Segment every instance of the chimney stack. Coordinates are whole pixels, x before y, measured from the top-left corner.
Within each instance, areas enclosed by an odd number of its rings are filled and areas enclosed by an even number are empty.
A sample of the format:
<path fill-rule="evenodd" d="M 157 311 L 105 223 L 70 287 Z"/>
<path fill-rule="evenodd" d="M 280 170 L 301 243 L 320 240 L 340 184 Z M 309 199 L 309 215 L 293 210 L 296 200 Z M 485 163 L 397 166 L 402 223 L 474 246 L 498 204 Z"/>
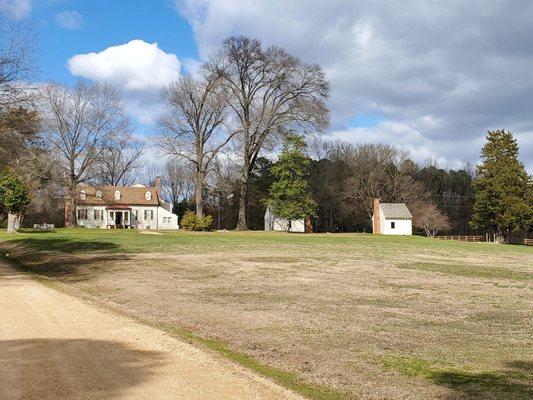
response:
<path fill-rule="evenodd" d="M 375 198 L 373 204 L 373 234 L 381 234 L 381 229 L 380 210 L 380 200 L 379 198 Z"/>
<path fill-rule="evenodd" d="M 161 191 L 161 178 L 162 177 L 158 176 L 155 178 L 155 182 L 154 184 L 158 197 L 160 197 Z"/>

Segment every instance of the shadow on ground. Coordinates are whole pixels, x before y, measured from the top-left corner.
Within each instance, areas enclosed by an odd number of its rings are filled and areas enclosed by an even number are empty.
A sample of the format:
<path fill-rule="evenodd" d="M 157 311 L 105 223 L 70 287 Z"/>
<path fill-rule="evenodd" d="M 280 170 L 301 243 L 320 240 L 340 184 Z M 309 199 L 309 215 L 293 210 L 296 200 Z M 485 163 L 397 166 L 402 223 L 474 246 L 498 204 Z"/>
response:
<path fill-rule="evenodd" d="M 32 339 L 23 340 L 0 341 L 0 386 L 1 398 L 6 400 L 17 399 L 78 399 L 82 398 L 103 399 L 130 398 L 135 397 L 135 387 L 141 384 L 157 374 L 158 366 L 164 365 L 164 356 L 160 353 L 134 349 L 117 342 L 79 339 L 66 340 L 54 339 Z"/>
<path fill-rule="evenodd" d="M 86 240 L 82 240 L 78 239 L 74 240 L 66 238 L 54 237 L 51 235 L 44 237 L 32 237 L 30 235 L 27 237 L 10 240 L 10 243 L 22 245 L 36 250 L 53 251 L 59 251 L 69 253 L 83 253 L 93 251 L 107 251 L 107 252 L 120 250 L 120 246 L 114 243 L 88 239 Z"/>
<path fill-rule="evenodd" d="M 515 361 L 517 362 L 507 363 L 503 371 L 496 373 L 471 373 L 452 371 L 443 371 L 435 373 L 431 378 L 436 384 L 445 386 L 453 390 L 454 393 L 447 398 L 450 400 L 463 399 L 521 399 L 533 399 L 533 363 L 526 361 Z"/>
<path fill-rule="evenodd" d="M 40 276 L 52 278 L 61 278 L 62 280 L 75 282 L 88 280 L 99 272 L 105 272 L 105 268 L 110 268 L 105 262 L 129 260 L 132 256 L 115 252 L 121 247 L 114 243 L 94 241 L 89 240 L 85 241 L 56 238 L 47 239 L 27 237 L 0 243 L 0 250 L 12 263 L 13 267 L 20 271 L 33 273 Z"/>

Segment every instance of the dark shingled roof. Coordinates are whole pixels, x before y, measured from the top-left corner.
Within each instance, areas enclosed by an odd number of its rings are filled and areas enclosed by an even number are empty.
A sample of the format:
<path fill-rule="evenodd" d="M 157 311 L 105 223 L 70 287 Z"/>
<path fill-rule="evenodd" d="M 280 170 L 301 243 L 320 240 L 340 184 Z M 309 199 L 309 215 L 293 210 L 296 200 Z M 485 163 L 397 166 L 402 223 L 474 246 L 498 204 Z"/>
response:
<path fill-rule="evenodd" d="M 80 185 L 77 189 L 77 195 L 76 204 L 81 205 L 121 206 L 135 205 L 158 206 L 160 201 L 156 187 L 133 186 L 135 187 L 115 186 L 100 186 Z M 115 190 L 119 190 L 121 195 L 119 200 L 115 200 L 114 197 Z M 152 195 L 150 200 L 145 199 L 145 192 L 150 191 Z M 80 198 L 80 194 L 83 189 L 86 195 L 85 201 Z M 97 191 L 101 191 L 102 195 L 101 199 L 97 198 L 96 193 Z"/>
<path fill-rule="evenodd" d="M 412 215 L 407 207 L 404 203 L 381 203 L 380 206 L 385 218 L 390 219 L 412 219 Z"/>

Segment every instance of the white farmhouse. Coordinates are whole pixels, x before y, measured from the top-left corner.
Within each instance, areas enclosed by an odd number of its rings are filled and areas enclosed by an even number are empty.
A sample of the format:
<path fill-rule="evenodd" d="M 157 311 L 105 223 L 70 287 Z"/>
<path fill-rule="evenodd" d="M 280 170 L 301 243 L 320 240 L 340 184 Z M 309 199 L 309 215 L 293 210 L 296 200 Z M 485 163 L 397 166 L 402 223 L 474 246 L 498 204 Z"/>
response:
<path fill-rule="evenodd" d="M 373 232 L 374 234 L 395 235 L 412 235 L 412 216 L 407 206 L 403 203 L 380 203 L 380 199 L 374 199 L 374 204 L 372 220 Z"/>
<path fill-rule="evenodd" d="M 293 232 L 306 233 L 306 225 L 304 219 L 293 220 L 289 220 L 276 216 L 273 211 L 271 206 L 268 206 L 266 210 L 264 218 L 265 226 L 265 231 L 274 231 Z"/>
<path fill-rule="evenodd" d="M 81 185 L 77 188 L 76 211 L 76 225 L 90 228 L 127 228 L 150 229 L 179 229 L 178 216 L 172 213 L 172 204 L 164 201 L 160 195 L 160 178 L 157 178 L 154 187 L 148 187 L 138 184 L 131 186 L 97 186 Z"/>

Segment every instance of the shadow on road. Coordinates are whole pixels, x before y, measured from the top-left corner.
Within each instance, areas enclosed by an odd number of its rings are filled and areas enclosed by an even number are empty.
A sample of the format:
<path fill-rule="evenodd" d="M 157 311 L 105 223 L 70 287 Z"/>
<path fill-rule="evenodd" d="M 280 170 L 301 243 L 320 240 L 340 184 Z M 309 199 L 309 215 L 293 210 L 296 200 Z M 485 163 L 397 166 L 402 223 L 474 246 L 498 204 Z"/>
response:
<path fill-rule="evenodd" d="M 165 364 L 163 353 L 133 349 L 117 342 L 96 340 L 74 339 L 69 340 L 55 339 L 32 339 L 23 340 L 0 341 L 0 396 L 3 400 L 22 399 L 91 399 L 146 398 L 134 391 L 136 387 L 157 374 L 158 367 Z"/>

